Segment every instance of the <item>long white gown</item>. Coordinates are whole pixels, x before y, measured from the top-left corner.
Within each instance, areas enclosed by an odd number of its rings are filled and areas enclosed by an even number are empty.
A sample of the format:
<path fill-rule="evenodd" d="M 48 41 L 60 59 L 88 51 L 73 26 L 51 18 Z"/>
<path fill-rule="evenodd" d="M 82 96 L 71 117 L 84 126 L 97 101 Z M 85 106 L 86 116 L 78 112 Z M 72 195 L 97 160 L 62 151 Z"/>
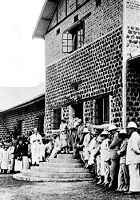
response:
<path fill-rule="evenodd" d="M 9 155 L 8 151 L 4 149 L 2 153 L 1 167 L 1 169 L 6 170 L 8 170 L 9 159 Z"/>
<path fill-rule="evenodd" d="M 83 145 L 83 153 L 82 157 L 83 155 L 83 160 L 88 160 L 89 154 L 88 153 L 88 149 L 90 141 L 91 138 L 89 133 L 87 133 L 84 138 Z"/>
<path fill-rule="evenodd" d="M 100 155 L 101 153 L 101 175 L 104 176 L 105 174 L 105 161 L 107 161 L 109 157 L 109 139 L 108 138 L 104 140 L 103 141 L 101 144 Z"/>
<path fill-rule="evenodd" d="M 31 154 L 32 164 L 39 164 L 40 159 L 41 160 L 40 156 L 41 158 L 41 148 L 42 138 L 40 134 L 39 133 L 31 135 L 30 139 L 31 147 Z"/>

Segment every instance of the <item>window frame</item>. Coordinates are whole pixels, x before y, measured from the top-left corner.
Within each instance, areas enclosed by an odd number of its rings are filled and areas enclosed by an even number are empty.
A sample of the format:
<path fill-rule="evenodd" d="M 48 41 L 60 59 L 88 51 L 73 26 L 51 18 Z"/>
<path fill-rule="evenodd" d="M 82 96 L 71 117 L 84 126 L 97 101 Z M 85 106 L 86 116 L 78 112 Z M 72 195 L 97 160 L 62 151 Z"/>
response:
<path fill-rule="evenodd" d="M 109 95 L 105 95 L 101 97 L 98 97 L 95 102 L 95 120 L 97 125 L 99 120 L 100 123 L 107 124 L 105 123 L 110 123 L 111 109 L 111 96 Z M 107 100 L 105 103 L 106 98 Z M 99 108 L 100 106 L 100 110 Z"/>
<path fill-rule="evenodd" d="M 75 51 L 79 49 L 83 46 L 84 46 L 85 36 L 85 22 L 84 20 L 80 20 L 74 24 L 73 25 L 70 29 L 65 32 L 63 32 L 62 37 L 62 52 L 65 53 L 70 53 Z M 67 33 L 67 37 L 65 38 L 64 39 L 64 35 L 66 35 Z M 66 52 L 64 49 L 65 47 L 67 50 Z M 82 32 L 82 34 L 78 35 L 78 34 Z M 75 42 L 74 39 L 74 35 L 75 37 Z M 80 40 L 78 39 L 79 37 L 80 39 Z M 63 45 L 66 44 L 68 45 Z"/>

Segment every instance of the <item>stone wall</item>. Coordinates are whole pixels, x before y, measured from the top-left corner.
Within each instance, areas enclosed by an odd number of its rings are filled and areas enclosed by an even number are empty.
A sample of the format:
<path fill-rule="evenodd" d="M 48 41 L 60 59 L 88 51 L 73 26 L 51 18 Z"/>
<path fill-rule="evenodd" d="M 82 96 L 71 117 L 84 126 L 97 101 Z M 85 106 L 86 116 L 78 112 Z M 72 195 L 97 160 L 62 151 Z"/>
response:
<path fill-rule="evenodd" d="M 29 131 L 33 131 L 33 128 L 37 125 L 36 122 L 37 122 L 36 118 L 40 116 L 45 115 L 45 99 L 44 99 L 40 101 L 40 102 L 29 105 L 31 106 L 26 106 L 22 108 L 22 107 L 17 109 L 13 109 L 10 111 L 4 111 L 2 117 L 5 123 L 5 127 L 6 127 L 4 132 L 2 128 L 0 128 L 0 137 L 4 137 L 9 134 L 6 130 L 6 128 L 8 129 L 10 133 L 13 133 L 15 128 L 18 124 L 18 121 L 22 121 L 22 134 L 26 134 L 28 130 Z M 2 127 L 4 128 L 3 124 L 0 121 L 0 127 Z"/>
<path fill-rule="evenodd" d="M 126 53 L 128 58 L 129 58 L 134 55 L 135 56 L 139 55 L 140 53 L 140 1 L 138 0 L 126 0 L 126 8 L 123 9 L 127 10 L 125 12 L 126 14 L 125 19 L 126 33 L 127 47 Z"/>
<path fill-rule="evenodd" d="M 50 22 L 49 33 L 48 31 L 45 37 L 46 66 L 47 66 L 68 55 L 67 53 L 62 53 L 62 35 L 64 31 L 68 28 L 73 25 L 74 21 L 74 18 L 77 14 L 79 20 L 91 12 L 91 15 L 86 18 L 85 21 L 85 35 L 84 44 L 86 45 L 91 43 L 98 38 L 106 34 L 121 25 L 122 25 L 123 6 L 122 4 L 123 0 L 103 0 L 100 6 L 96 7 L 96 5 L 95 0 L 90 0 L 85 4 L 81 7 L 76 9 L 76 0 L 69 0 L 68 2 L 67 11 L 68 9 L 67 18 L 63 11 L 64 9 L 66 10 L 64 5 L 66 1 L 65 0 L 61 0 L 59 7 L 58 5 L 59 10 L 58 11 L 59 15 L 54 14 L 54 16 L 51 23 Z M 86 1 L 80 0 L 78 1 L 80 5 Z M 60 32 L 57 36 L 57 31 L 60 27 Z M 62 22 L 58 19 L 58 15 L 62 21 Z"/>
<path fill-rule="evenodd" d="M 1 112 L 0 115 L 0 139 L 1 137 L 1 136 L 6 137 L 6 136 L 8 133 L 8 132 L 5 126 L 5 118 Z"/>
<path fill-rule="evenodd" d="M 137 59 L 129 61 L 128 63 L 127 70 L 127 122 L 132 121 L 134 121 L 140 125 L 140 68 L 139 70 L 140 61 L 138 57 Z"/>
<path fill-rule="evenodd" d="M 84 106 L 87 106 L 86 110 L 90 110 L 85 116 L 89 115 L 93 122 L 95 121 L 94 116 L 94 112 L 92 112 L 93 103 L 88 103 L 89 99 L 93 99 L 90 101 L 93 101 L 95 97 L 100 96 L 106 94 L 111 94 L 112 98 L 111 103 L 111 114 L 112 118 L 111 121 L 117 123 L 120 127 L 122 124 L 122 27 L 116 29 L 101 37 L 90 44 L 72 53 L 58 62 L 54 64 L 47 67 L 46 72 L 46 130 L 50 130 L 52 121 L 52 115 L 50 114 L 54 108 L 65 107 L 73 102 L 77 98 L 77 94 L 80 98 L 80 100 L 86 102 Z M 72 86 L 72 83 L 80 82 L 77 92 Z"/>

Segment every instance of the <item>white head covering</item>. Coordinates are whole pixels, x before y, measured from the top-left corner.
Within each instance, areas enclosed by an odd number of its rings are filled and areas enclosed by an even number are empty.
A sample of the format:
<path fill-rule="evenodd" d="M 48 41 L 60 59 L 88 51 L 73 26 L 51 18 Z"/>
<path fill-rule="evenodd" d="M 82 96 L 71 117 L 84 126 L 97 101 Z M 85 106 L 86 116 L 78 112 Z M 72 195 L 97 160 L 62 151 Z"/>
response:
<path fill-rule="evenodd" d="M 101 132 L 100 136 L 107 135 L 109 135 L 109 132 L 105 130 Z"/>
<path fill-rule="evenodd" d="M 83 131 L 83 133 L 90 133 L 89 129 L 88 128 L 84 128 Z"/>
<path fill-rule="evenodd" d="M 108 128 L 108 131 L 117 130 L 117 128 L 114 124 L 110 124 Z"/>
<path fill-rule="evenodd" d="M 127 126 L 127 129 L 132 128 L 138 129 L 137 128 L 137 127 L 136 123 L 132 121 L 133 122 L 129 122 Z"/>

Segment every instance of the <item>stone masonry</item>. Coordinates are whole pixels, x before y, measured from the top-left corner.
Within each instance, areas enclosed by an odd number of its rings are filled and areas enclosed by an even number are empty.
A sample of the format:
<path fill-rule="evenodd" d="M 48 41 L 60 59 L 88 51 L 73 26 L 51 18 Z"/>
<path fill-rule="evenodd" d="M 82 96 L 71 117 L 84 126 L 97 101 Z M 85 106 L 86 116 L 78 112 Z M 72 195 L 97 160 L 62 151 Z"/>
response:
<path fill-rule="evenodd" d="M 100 6 L 96 7 L 96 1 L 94 0 L 78 0 L 78 5 L 76 9 L 76 0 L 68 0 L 67 11 L 67 13 L 62 12 L 66 10 L 65 0 L 61 0 L 58 2 L 60 2 L 58 6 L 58 11 L 59 15 L 55 12 L 49 27 L 49 30 L 45 36 L 45 52 L 46 66 L 49 66 L 50 64 L 55 62 L 63 58 L 67 55 L 70 55 L 66 53 L 62 53 L 62 35 L 64 31 L 68 28 L 73 25 L 74 19 L 74 18 L 77 14 L 79 20 L 88 14 L 91 13 L 85 20 L 85 34 L 84 45 L 90 44 L 98 38 L 99 38 L 118 27 L 118 26 L 122 25 L 123 19 L 122 20 L 123 14 L 123 0 L 102 0 Z M 60 34 L 56 35 L 56 31 L 60 28 Z"/>
<path fill-rule="evenodd" d="M 90 98 L 94 98 L 97 96 L 110 93 L 112 96 L 112 110 L 113 115 L 112 122 L 115 122 L 119 125 L 121 125 L 122 107 L 122 71 L 122 28 L 120 27 L 112 32 L 89 45 L 73 53 L 68 57 L 63 59 L 59 62 L 47 68 L 46 81 L 47 88 L 46 90 L 47 94 L 46 100 L 46 127 L 49 126 L 49 121 L 51 124 L 50 116 L 47 112 L 54 108 L 63 107 L 67 102 L 67 98 L 74 99 L 76 94 L 81 95 L 81 100 L 86 101 Z M 79 89 L 80 90 L 76 91 L 71 87 L 71 83 L 79 81 L 80 80 L 83 82 L 79 85 Z"/>
<path fill-rule="evenodd" d="M 128 62 L 127 71 L 127 121 L 134 121 L 138 123 L 140 126 L 140 69 L 136 67 L 139 66 L 140 62 L 140 60 L 138 59 L 134 61 L 133 60 Z"/>
<path fill-rule="evenodd" d="M 76 8 L 76 0 L 69 0 L 67 6 L 67 13 L 63 12 L 66 5 L 64 0 L 60 0 L 58 6 L 58 13 L 55 12 L 46 35 L 45 34 L 46 60 L 46 93 L 45 116 L 45 131 L 46 133 L 53 129 L 53 109 L 62 108 L 63 118 L 69 119 L 69 112 L 68 107 L 74 103 L 78 95 L 83 104 L 84 120 L 87 116 L 91 123 L 96 123 L 95 108 L 95 102 L 101 97 L 105 95 L 111 95 L 110 108 L 111 111 L 110 116 L 110 122 L 117 123 L 118 126 L 122 126 L 122 62 L 123 56 L 122 47 L 123 39 L 122 26 L 123 18 L 122 20 L 123 1 L 119 0 L 120 1 L 108 0 L 102 1 L 100 6 L 96 7 L 96 0 L 91 0 L 87 1 L 79 0 L 78 2 L 80 6 Z M 70 54 L 66 53 L 62 53 L 62 33 L 73 24 L 74 16 L 78 15 L 79 20 L 89 13 L 91 14 L 85 19 L 85 32 L 84 45 L 81 49 L 77 50 Z M 71 85 L 76 82 L 81 82 L 78 87 L 77 91 Z M 60 28 L 60 34 L 56 35 L 56 31 Z"/>
<path fill-rule="evenodd" d="M 45 132 L 48 133 L 53 129 L 53 123 L 57 121 L 54 116 L 54 110 L 61 110 L 61 118 L 69 119 L 76 103 L 80 114 L 84 121 L 86 117 L 90 122 L 95 123 L 115 123 L 120 127 L 125 128 L 128 121 L 132 120 L 139 122 L 140 115 L 139 106 L 139 80 L 140 74 L 138 68 L 140 63 L 129 63 L 130 59 L 135 60 L 137 56 L 140 56 L 140 4 L 139 0 L 66 0 L 60 0 L 58 1 L 48 0 L 44 6 L 36 27 L 34 33 L 34 37 L 39 37 L 45 39 L 46 92 L 45 111 Z M 104 120 L 98 119 L 103 114 Z M 83 105 L 82 111 L 78 108 Z M 77 44 L 80 45 L 75 48 Z M 100 110 L 105 111 L 106 108 L 106 113 Z"/>
<path fill-rule="evenodd" d="M 37 118 L 45 115 L 45 96 L 43 95 L 40 99 L 40 101 L 32 103 L 29 105 L 25 105 L 18 108 L 12 108 L 8 110 L 6 110 L 1 113 L 0 112 L 0 117 L 1 117 L 4 123 L 3 124 L 1 120 L 0 123 L 0 137 L 5 137 L 14 132 L 15 128 L 17 128 L 19 120 L 20 121 L 22 122 L 22 134 L 25 134 L 30 131 L 33 131 L 33 128 L 38 125 L 37 122 Z M 29 101 L 28 103 L 30 103 Z"/>

